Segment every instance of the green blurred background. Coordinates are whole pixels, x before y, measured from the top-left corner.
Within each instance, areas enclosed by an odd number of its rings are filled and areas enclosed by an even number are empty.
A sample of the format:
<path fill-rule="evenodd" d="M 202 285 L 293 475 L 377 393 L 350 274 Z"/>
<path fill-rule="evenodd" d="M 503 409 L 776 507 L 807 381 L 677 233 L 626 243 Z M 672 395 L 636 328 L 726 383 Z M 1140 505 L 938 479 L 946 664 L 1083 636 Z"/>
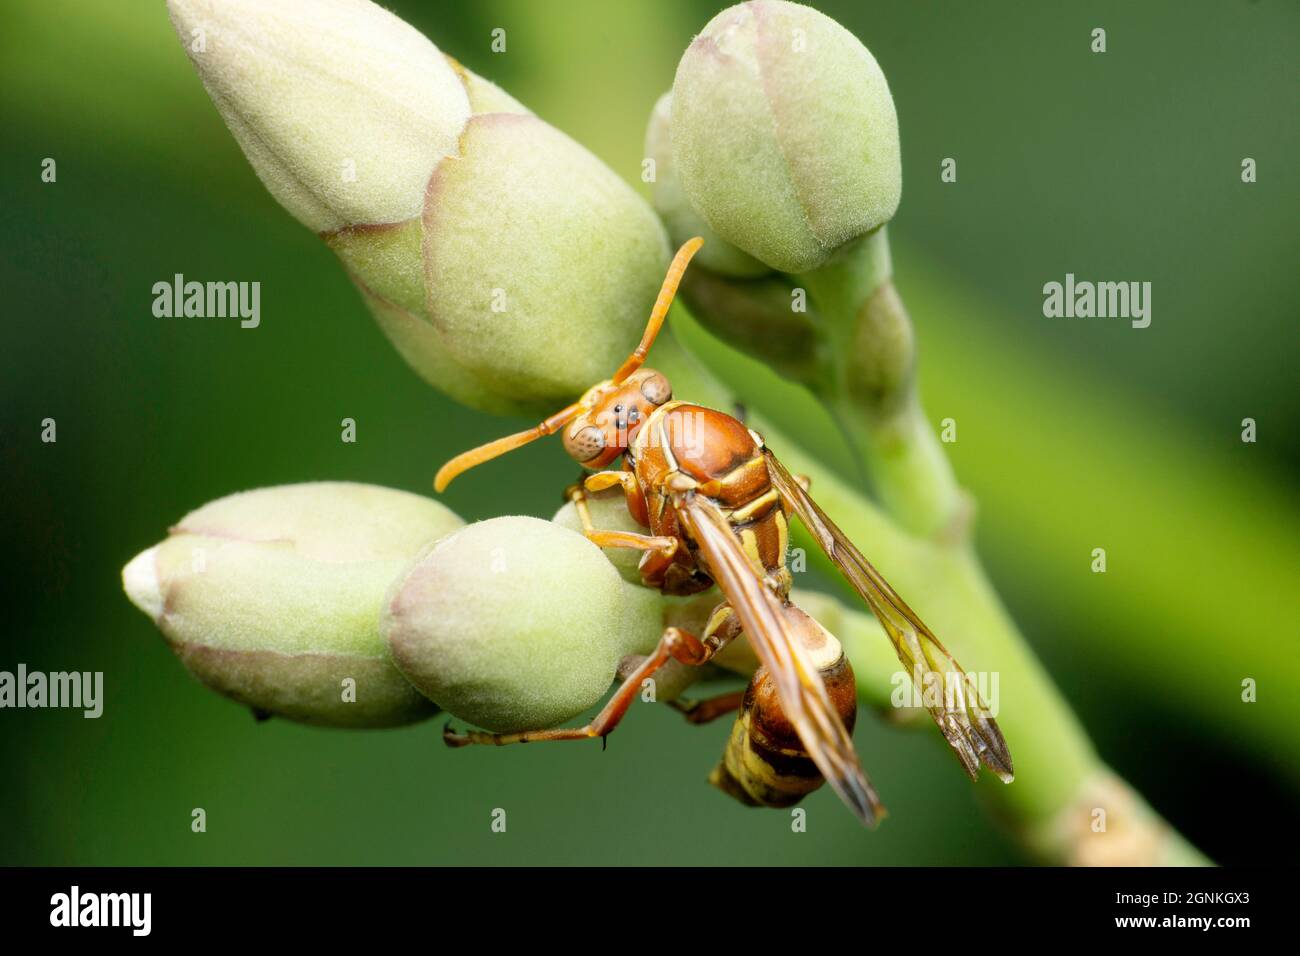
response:
<path fill-rule="evenodd" d="M 787 816 L 743 810 L 705 785 L 728 727 L 692 728 L 661 708 L 638 709 L 602 753 L 595 745 L 447 752 L 433 723 L 393 732 L 330 732 L 253 719 L 192 681 L 120 589 L 119 567 L 192 507 L 238 489 L 312 479 L 354 479 L 422 492 L 449 454 L 519 425 L 459 408 L 421 383 L 385 341 L 330 252 L 270 199 L 224 127 L 175 38 L 161 1 L 28 0 L 0 12 L 0 189 L 7 330 L 0 365 L 6 624 L 1 668 L 104 670 L 106 713 L 96 722 L 69 711 L 0 711 L 2 864 L 630 863 L 1014 863 L 1023 858 L 980 812 L 963 777 L 936 741 L 862 721 L 858 745 L 893 814 L 877 833 L 863 834 L 825 791 L 811 798 L 809 833 L 791 834 Z M 892 229 L 898 282 L 919 329 L 923 394 L 932 419 L 957 419 L 956 470 L 980 501 L 980 547 L 1003 596 L 1107 759 L 1191 840 L 1220 862 L 1293 861 L 1300 771 L 1300 657 L 1294 611 L 1300 552 L 1300 407 L 1296 385 L 1299 6 L 1291 2 L 1095 3 L 1071 12 L 1050 4 L 898 2 L 816 4 L 858 34 L 881 62 L 897 99 L 903 142 L 905 197 Z M 491 78 L 637 182 L 645 119 L 691 37 L 720 6 L 715 2 L 404 2 L 389 5 L 475 71 Z M 550 516 L 572 468 L 555 446 L 537 445 L 456 485 L 447 502 L 469 520 L 507 512 Z M 152 284 L 175 274 L 262 282 L 262 327 L 152 317 Z M 1065 275 L 1153 282 L 1153 325 L 1044 319 L 1041 286 Z M 703 342 L 743 396 L 781 394 L 774 377 Z M 786 422 L 820 444 L 828 430 L 793 403 Z M 1089 573 L 1091 548 L 1108 548 L 1108 574 Z M 357 444 L 339 442 L 340 418 L 357 419 Z M 958 183 L 940 183 L 941 158 L 958 159 Z M 508 833 L 490 833 L 491 808 L 508 809 Z M 1089 52 L 1092 27 L 1107 29 L 1108 53 Z M 1259 443 L 1240 442 L 1241 419 L 1258 420 Z M 508 53 L 489 52 L 492 28 L 507 29 Z M 190 832 L 191 808 L 207 809 L 208 833 Z M 1242 678 L 1258 681 L 1259 703 L 1240 702 Z M 1245 156 L 1258 160 L 1258 183 L 1239 181 Z M 57 419 L 57 444 L 39 441 L 44 417 Z M 43 158 L 57 159 L 58 183 L 40 182 Z"/>

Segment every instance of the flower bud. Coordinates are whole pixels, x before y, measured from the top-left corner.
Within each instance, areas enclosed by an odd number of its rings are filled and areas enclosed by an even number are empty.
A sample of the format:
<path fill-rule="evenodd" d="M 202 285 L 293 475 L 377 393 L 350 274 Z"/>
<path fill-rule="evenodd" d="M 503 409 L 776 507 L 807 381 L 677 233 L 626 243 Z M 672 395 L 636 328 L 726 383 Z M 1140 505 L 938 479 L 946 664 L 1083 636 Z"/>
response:
<path fill-rule="evenodd" d="M 581 535 L 547 521 L 515 515 L 475 523 L 443 539 L 396 580 L 386 600 L 381 626 L 398 669 L 424 694 L 454 716 L 498 733 L 560 725 L 596 704 L 607 693 L 623 656 L 652 650 L 663 629 L 660 594 L 624 581 L 598 548 Z"/>
<path fill-rule="evenodd" d="M 534 116 L 496 113 L 473 116 L 462 135 L 459 160 L 443 164 L 430 181 L 423 217 L 423 259 L 427 313 L 448 351 L 462 367 L 518 401 L 534 403 L 550 411 L 612 373 L 636 344 L 658 291 L 669 254 L 666 236 L 651 207 L 586 149 Z"/>
<path fill-rule="evenodd" d="M 172 21 L 209 94 L 256 171 L 276 199 L 301 222 L 318 233 L 355 223 L 399 222 L 419 214 L 425 183 L 443 158 L 456 154 L 456 140 L 472 112 L 466 92 L 451 65 L 423 35 L 394 15 L 365 0 L 167 0 Z"/>
<path fill-rule="evenodd" d="M 379 630 L 380 605 L 393 580 L 422 547 L 463 525 L 459 518 L 441 504 L 414 494 L 362 484 L 323 482 L 274 487 L 231 495 L 203 506 L 178 522 L 166 540 L 140 554 L 123 569 L 124 589 L 134 604 L 153 618 L 185 666 L 205 685 L 254 709 L 306 723 L 342 727 L 378 727 L 400 725 L 428 717 L 437 709 L 411 686 L 392 665 Z"/>
<path fill-rule="evenodd" d="M 615 488 L 587 495 L 587 506 L 593 527 L 599 530 L 618 531 L 645 534 L 648 530 L 639 524 L 628 509 L 622 489 Z M 635 549 L 610 547 L 602 549 L 607 558 L 623 578 L 630 583 L 640 585 L 642 581 L 639 569 L 639 564 L 644 552 Z M 566 502 L 551 519 L 555 524 L 581 534 L 584 529 L 573 502 Z"/>
<path fill-rule="evenodd" d="M 869 51 L 854 36 L 830 18 L 809 7 L 777 0 L 751 0 L 718 13 L 682 56 L 675 78 L 671 108 L 672 151 L 677 175 L 692 206 L 720 236 L 779 272 L 803 272 L 821 266 L 842 245 L 881 226 L 894 215 L 901 193 L 901 167 L 896 113 L 885 77 Z"/>
<path fill-rule="evenodd" d="M 727 276 L 750 277 L 762 275 L 771 271 L 768 267 L 718 236 L 690 204 L 681 186 L 673 163 L 670 120 L 672 92 L 660 96 L 652 111 L 646 132 L 645 151 L 647 158 L 653 160 L 655 173 L 652 194 L 654 205 L 664 222 L 672 245 L 677 248 L 694 236 L 704 238 L 704 243 L 694 257 L 692 270 L 687 275 L 687 280 L 701 268 Z"/>
<path fill-rule="evenodd" d="M 173 21 L 218 109 L 273 195 L 338 253 L 382 329 L 421 376 L 462 403 L 497 413 L 551 412 L 615 369 L 635 344 L 656 294 L 669 251 L 662 225 L 646 203 L 597 158 L 500 90 L 444 55 L 416 30 L 367 0 L 169 0 Z M 204 50 L 194 49 L 193 30 L 205 30 Z"/>

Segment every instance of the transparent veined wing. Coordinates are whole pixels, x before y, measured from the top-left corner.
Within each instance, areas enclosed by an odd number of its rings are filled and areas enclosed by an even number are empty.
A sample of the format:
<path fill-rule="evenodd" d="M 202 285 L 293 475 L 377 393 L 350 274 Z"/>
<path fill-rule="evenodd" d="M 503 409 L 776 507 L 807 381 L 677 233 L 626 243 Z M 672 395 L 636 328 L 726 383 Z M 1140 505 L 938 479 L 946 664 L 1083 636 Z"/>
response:
<path fill-rule="evenodd" d="M 966 673 L 936 637 L 772 453 L 764 449 L 771 479 L 790 511 L 796 514 L 830 559 L 869 606 L 894 645 L 898 657 L 911 676 L 936 723 L 972 778 L 976 777 L 981 762 L 1006 782 L 1010 782 L 1014 773 L 1011 755 L 1001 732 Z"/>

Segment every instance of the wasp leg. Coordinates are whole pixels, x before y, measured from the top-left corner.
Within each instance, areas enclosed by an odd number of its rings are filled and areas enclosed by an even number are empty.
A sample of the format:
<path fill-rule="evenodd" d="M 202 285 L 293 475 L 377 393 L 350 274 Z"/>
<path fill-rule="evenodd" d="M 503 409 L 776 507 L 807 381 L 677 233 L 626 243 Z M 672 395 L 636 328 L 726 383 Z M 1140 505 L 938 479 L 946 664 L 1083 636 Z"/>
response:
<path fill-rule="evenodd" d="M 542 741 L 577 740 L 605 737 L 615 729 L 641 690 L 643 683 L 671 658 L 691 665 L 701 665 L 709 661 L 725 642 L 712 635 L 703 641 L 686 631 L 671 626 L 664 631 L 656 648 L 624 681 L 607 704 L 589 724 L 578 728 L 560 728 L 499 734 L 479 731 L 455 732 L 448 723 L 443 732 L 443 740 L 450 748 L 475 744 L 501 745 Z"/>
<path fill-rule="evenodd" d="M 738 710 L 743 704 L 744 691 L 735 691 L 700 700 L 685 698 L 667 702 L 669 706 L 681 712 L 691 724 L 704 724 Z M 716 606 L 711 613 L 704 631 L 703 643 L 720 649 L 729 643 L 743 631 L 732 606 L 724 601 Z"/>
<path fill-rule="evenodd" d="M 682 696 L 663 701 L 665 705 L 683 715 L 689 724 L 704 724 L 737 710 L 742 704 L 744 691 L 722 693 L 708 698 L 693 698 Z M 621 683 L 646 659 L 643 655 L 629 655 L 621 661 L 615 678 Z M 665 666 L 663 674 L 677 661 L 670 661 Z M 706 631 L 705 642 L 710 641 L 710 632 Z"/>
<path fill-rule="evenodd" d="M 582 482 L 583 487 L 586 491 L 596 493 L 612 487 L 617 484 L 621 486 L 626 494 L 639 493 L 640 489 L 639 483 L 634 473 L 626 470 L 610 470 L 587 475 Z"/>
<path fill-rule="evenodd" d="M 743 704 L 744 691 L 735 691 L 700 700 L 683 699 L 667 702 L 670 706 L 682 713 L 690 724 L 704 724 L 738 710 Z M 725 601 L 718 604 L 711 613 L 705 628 L 703 642 L 719 647 L 724 647 L 743 631 L 732 606 Z"/>
<path fill-rule="evenodd" d="M 639 566 L 643 580 L 648 586 L 659 587 L 666 571 L 675 561 L 682 543 L 677 538 L 629 532 L 595 529 L 587 505 L 587 492 L 598 492 L 617 484 L 622 485 L 630 513 L 636 518 L 639 506 L 644 511 L 644 502 L 635 476 L 628 472 L 608 471 L 589 476 L 584 482 L 572 486 L 566 491 L 579 516 L 586 537 L 602 548 L 625 548 L 646 551 Z"/>
<path fill-rule="evenodd" d="M 566 497 L 574 504 L 586 533 L 592 532 L 594 528 L 587 505 L 588 494 L 603 491 L 616 485 L 621 486 L 630 512 L 635 516 L 644 507 L 639 484 L 634 474 L 627 471 L 605 471 L 590 475 L 566 489 Z M 638 502 L 642 505 L 641 509 L 637 508 Z"/>
<path fill-rule="evenodd" d="M 745 691 L 734 691 L 703 699 L 680 698 L 667 702 L 668 706 L 680 712 L 689 723 L 697 725 L 707 723 L 738 710 L 742 704 Z"/>
<path fill-rule="evenodd" d="M 668 562 L 674 557 L 680 544 L 679 539 L 672 537 L 648 535 L 632 532 L 592 530 L 586 532 L 586 538 L 603 548 L 609 547 L 635 549 L 653 553 L 661 560 Z"/>
<path fill-rule="evenodd" d="M 566 488 L 566 498 L 572 502 L 579 517 L 584 533 L 589 534 L 595 530 L 587 504 L 587 496 L 580 483 Z"/>

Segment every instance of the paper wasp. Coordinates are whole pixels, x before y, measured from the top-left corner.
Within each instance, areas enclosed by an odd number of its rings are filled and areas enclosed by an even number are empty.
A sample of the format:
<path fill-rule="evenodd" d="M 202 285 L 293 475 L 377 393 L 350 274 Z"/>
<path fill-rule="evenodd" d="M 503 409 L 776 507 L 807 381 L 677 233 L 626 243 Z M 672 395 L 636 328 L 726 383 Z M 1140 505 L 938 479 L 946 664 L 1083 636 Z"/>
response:
<path fill-rule="evenodd" d="M 1008 783 L 1013 775 L 1011 756 L 999 729 L 958 663 L 751 429 L 728 414 L 674 399 L 666 376 L 642 365 L 662 326 L 686 266 L 703 241 L 696 237 L 685 244 L 673 259 L 639 345 L 610 379 L 594 385 L 577 401 L 530 429 L 499 439 L 451 459 L 437 474 L 434 487 L 441 492 L 460 473 L 541 437 L 561 432 L 564 449 L 591 473 L 569 491 L 590 540 L 600 546 L 643 550 L 639 568 L 644 583 L 670 594 L 692 594 L 717 585 L 723 596 L 700 635 L 668 626 L 654 651 L 631 672 L 588 726 L 500 734 L 443 730 L 449 746 L 603 738 L 617 726 L 646 680 L 670 660 L 701 666 L 737 636 L 746 635 L 761 665 L 745 692 L 704 702 L 707 718 L 740 709 L 722 760 L 709 779 L 724 791 L 749 805 L 791 806 L 826 780 L 863 823 L 874 824 L 883 809 L 858 760 L 849 735 L 857 712 L 853 672 L 836 638 L 790 601 L 791 575 L 785 563 L 789 514 L 797 516 L 871 609 L 890 638 L 903 665 L 914 680 L 936 677 L 957 692 L 926 706 L 972 779 L 982 763 Z M 587 494 L 620 487 L 632 516 L 650 533 L 596 530 L 585 505 Z"/>

